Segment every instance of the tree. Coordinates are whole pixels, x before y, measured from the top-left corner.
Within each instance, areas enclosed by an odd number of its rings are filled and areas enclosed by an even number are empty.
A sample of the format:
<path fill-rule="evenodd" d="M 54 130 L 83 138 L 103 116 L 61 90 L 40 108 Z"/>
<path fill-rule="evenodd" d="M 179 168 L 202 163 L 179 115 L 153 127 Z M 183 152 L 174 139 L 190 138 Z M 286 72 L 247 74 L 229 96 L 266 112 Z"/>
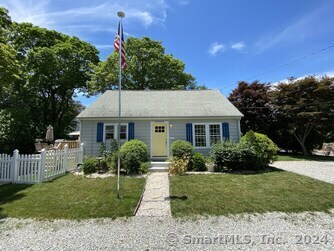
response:
<path fill-rule="evenodd" d="M 284 124 L 283 129 L 297 140 L 304 155 L 306 155 L 318 144 L 322 142 L 329 135 L 333 134 L 334 112 L 334 78 L 325 77 L 317 78 L 313 76 L 310 76 L 299 80 L 290 79 L 289 83 L 281 83 L 275 87 L 275 90 L 271 92 L 271 100 L 277 120 Z"/>
<path fill-rule="evenodd" d="M 45 136 L 46 127 L 50 124 L 54 127 L 55 138 L 63 138 L 71 128 L 73 119 L 83 109 L 82 105 L 73 99 L 78 92 L 87 90 L 87 82 L 90 78 L 88 72 L 92 72 L 92 66 L 99 62 L 97 48 L 75 37 L 71 37 L 55 31 L 38 27 L 28 23 L 19 23 L 11 22 L 8 13 L 5 9 L 0 8 L 0 21 L 6 24 L 6 32 L 1 34 L 2 41 L 6 41 L 6 44 L 0 42 L 0 84 L 0 148 L 10 151 L 16 148 L 24 152 L 31 152 L 35 138 L 41 138 Z"/>
<path fill-rule="evenodd" d="M 0 7 L 0 43 L 4 43 L 7 42 L 7 38 L 9 33 L 8 34 L 8 29 L 10 29 L 12 22 L 10 17 L 8 14 L 8 10 L 4 8 Z"/>
<path fill-rule="evenodd" d="M 261 83 L 259 81 L 255 81 L 250 83 L 242 81 L 238 83 L 238 87 L 234 89 L 228 98 L 239 110 L 244 116 L 241 121 L 241 131 L 244 133 L 251 130 L 263 133 L 268 134 L 269 128 L 271 124 L 271 111 L 269 103 L 270 98 L 269 95 L 270 85 Z"/>
<path fill-rule="evenodd" d="M 41 108 L 40 115 L 44 125 L 49 124 L 53 125 L 55 133 L 58 137 L 64 137 L 69 128 L 68 126 L 73 118 L 77 115 L 78 111 L 73 113 L 73 109 L 78 110 L 79 106 L 73 101 L 72 97 L 79 91 L 87 91 L 86 82 L 89 78 L 87 73 L 91 70 L 91 63 L 98 63 L 97 50 L 91 45 L 82 41 L 75 37 L 71 37 L 50 47 L 38 47 L 28 53 L 27 62 L 27 68 L 30 76 L 29 83 L 25 86 L 37 94 L 37 102 Z"/>
<path fill-rule="evenodd" d="M 122 88 L 129 90 L 158 89 L 195 89 L 196 85 L 194 77 L 189 74 L 184 72 L 185 66 L 183 62 L 170 55 L 165 54 L 165 50 L 161 43 L 162 42 L 154 41 L 147 37 L 140 38 L 129 37 L 125 43 L 127 58 L 127 67 L 122 77 Z M 90 93 L 93 94 L 104 92 L 105 90 L 118 88 L 118 54 L 115 50 L 107 59 L 105 62 L 101 62 L 94 68 L 94 72 L 92 75 L 92 79 L 89 83 Z"/>

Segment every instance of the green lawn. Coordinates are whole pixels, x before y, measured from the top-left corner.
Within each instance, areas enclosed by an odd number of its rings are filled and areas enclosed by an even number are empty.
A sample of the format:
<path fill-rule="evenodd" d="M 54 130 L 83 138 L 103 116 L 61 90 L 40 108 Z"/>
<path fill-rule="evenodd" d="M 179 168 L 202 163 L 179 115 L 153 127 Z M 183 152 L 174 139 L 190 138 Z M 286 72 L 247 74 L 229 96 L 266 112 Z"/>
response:
<path fill-rule="evenodd" d="M 303 161 L 307 160 L 316 161 L 334 161 L 334 157 L 330 156 L 321 156 L 315 155 L 305 156 L 301 155 L 283 154 L 279 154 L 278 156 L 278 160 L 276 161 Z"/>
<path fill-rule="evenodd" d="M 275 170 L 275 171 L 259 174 L 227 174 L 217 175 L 213 174 L 205 175 L 197 175 L 175 176 L 170 177 L 171 208 L 173 216 L 210 215 L 225 215 L 243 213 L 262 213 L 272 211 L 294 212 L 309 211 L 327 211 L 334 208 L 334 185 L 293 173 Z"/>
<path fill-rule="evenodd" d="M 132 216 L 136 206 L 139 200 L 145 184 L 145 178 L 136 178 L 120 177 L 121 193 L 122 199 L 116 199 L 116 183 L 117 179 L 113 177 L 102 179 L 91 179 L 79 176 L 69 174 L 52 181 L 34 185 L 10 184 L 0 186 L 0 218 L 5 217 L 30 218 L 47 219 L 80 219 L 89 218 L 108 217 L 113 218 L 125 216 Z"/>

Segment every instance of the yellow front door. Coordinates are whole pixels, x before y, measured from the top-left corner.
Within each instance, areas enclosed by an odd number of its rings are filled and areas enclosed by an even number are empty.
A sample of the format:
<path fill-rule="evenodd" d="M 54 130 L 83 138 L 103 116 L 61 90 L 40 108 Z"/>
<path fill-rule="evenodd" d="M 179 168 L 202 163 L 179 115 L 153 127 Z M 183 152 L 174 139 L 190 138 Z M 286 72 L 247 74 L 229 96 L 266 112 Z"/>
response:
<path fill-rule="evenodd" d="M 151 126 L 153 126 L 152 131 L 152 157 L 166 157 L 167 155 L 167 124 L 165 123 L 155 123 Z"/>

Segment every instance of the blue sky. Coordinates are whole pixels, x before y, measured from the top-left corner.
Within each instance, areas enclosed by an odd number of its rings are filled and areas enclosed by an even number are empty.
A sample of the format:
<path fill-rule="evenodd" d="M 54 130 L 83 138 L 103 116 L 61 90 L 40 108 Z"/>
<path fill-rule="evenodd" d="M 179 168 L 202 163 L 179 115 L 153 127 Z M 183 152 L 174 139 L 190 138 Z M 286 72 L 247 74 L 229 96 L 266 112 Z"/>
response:
<path fill-rule="evenodd" d="M 196 77 L 198 84 L 205 85 L 209 88 L 221 90 L 224 95 L 228 96 L 232 89 L 236 87 L 238 81 L 244 80 L 248 81 L 259 80 L 263 82 L 277 82 L 292 76 L 301 77 L 312 74 L 323 75 L 323 74 L 334 75 L 334 0 L 282 0 L 278 1 L 258 0 L 208 0 L 204 1 L 194 0 L 88 0 L 55 1 L 47 0 L 0 0 L 0 4 L 8 9 L 13 20 L 19 22 L 30 22 L 40 26 L 56 30 L 69 35 L 74 35 L 95 45 L 100 51 L 100 57 L 103 61 L 113 50 L 113 42 L 118 21 L 116 14 L 118 10 L 123 10 L 126 15 L 124 22 L 124 31 L 126 35 L 138 37 L 147 36 L 155 40 L 160 40 L 168 53 L 186 63 L 186 71 Z M 80 98 L 84 105 L 90 104 L 94 98 L 88 100 Z"/>

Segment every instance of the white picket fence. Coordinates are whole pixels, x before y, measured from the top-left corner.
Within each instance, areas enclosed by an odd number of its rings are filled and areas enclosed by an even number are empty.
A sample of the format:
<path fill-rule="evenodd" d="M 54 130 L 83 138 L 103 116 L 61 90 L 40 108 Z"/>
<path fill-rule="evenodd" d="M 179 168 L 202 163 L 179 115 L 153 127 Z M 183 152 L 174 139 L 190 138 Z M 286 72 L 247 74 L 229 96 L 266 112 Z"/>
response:
<path fill-rule="evenodd" d="M 28 155 L 24 154 L 20 155 L 18 150 L 15 150 L 12 157 L 5 154 L 0 154 L 0 182 L 25 183 L 29 184 L 34 183 L 38 183 L 58 177 L 64 174 L 68 171 L 72 171 L 76 169 L 78 165 L 83 162 L 83 144 L 81 144 L 80 148 L 70 149 L 66 145 L 63 150 L 54 150 L 46 151 L 43 149 L 40 154 L 32 154 Z"/>

